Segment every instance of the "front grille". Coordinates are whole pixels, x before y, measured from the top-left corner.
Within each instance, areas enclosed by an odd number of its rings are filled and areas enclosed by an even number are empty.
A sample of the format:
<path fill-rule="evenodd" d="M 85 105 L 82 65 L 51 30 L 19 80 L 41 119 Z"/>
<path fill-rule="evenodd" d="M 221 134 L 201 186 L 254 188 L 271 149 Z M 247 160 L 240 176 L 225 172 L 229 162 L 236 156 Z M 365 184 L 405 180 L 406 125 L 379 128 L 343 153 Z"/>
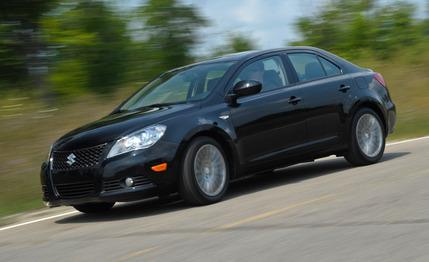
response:
<path fill-rule="evenodd" d="M 80 198 L 88 196 L 94 193 L 95 191 L 95 186 L 93 182 L 79 182 L 79 183 L 57 184 L 56 183 L 55 187 L 58 193 L 61 198 Z"/>
<path fill-rule="evenodd" d="M 111 179 L 103 182 L 103 190 L 107 192 L 110 191 L 114 191 L 119 190 L 123 188 L 122 184 L 123 184 L 121 180 L 115 179 Z"/>
<path fill-rule="evenodd" d="M 121 189 L 125 188 L 124 179 L 108 179 L 103 182 L 103 190 L 106 192 L 121 190 Z M 134 181 L 134 186 L 132 187 L 136 187 L 152 184 L 152 181 L 146 177 L 142 176 L 138 176 L 140 177 L 132 177 Z"/>
<path fill-rule="evenodd" d="M 100 145 L 88 148 L 71 151 L 54 151 L 52 154 L 53 161 L 52 164 L 52 169 L 56 171 L 65 171 L 86 168 L 97 166 L 101 162 L 104 151 L 107 144 Z"/>

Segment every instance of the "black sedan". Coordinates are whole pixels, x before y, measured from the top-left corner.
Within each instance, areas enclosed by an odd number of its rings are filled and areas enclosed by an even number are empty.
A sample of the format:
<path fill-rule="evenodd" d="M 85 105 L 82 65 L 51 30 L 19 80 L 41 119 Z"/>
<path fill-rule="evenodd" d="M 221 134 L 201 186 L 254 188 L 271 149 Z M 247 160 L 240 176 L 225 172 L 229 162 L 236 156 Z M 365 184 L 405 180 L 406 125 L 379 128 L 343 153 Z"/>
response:
<path fill-rule="evenodd" d="M 198 205 L 211 203 L 221 200 L 227 190 L 229 182 L 242 176 L 267 171 L 305 161 L 309 161 L 330 155 L 344 156 L 352 165 L 366 165 L 378 162 L 384 153 L 386 135 L 392 132 L 396 120 L 395 106 L 390 97 L 383 77 L 378 73 L 362 68 L 326 51 L 309 47 L 290 47 L 281 49 L 233 54 L 168 71 L 146 85 L 125 101 L 108 116 L 79 128 L 65 135 L 53 144 L 48 160 L 42 166 L 41 177 L 44 201 L 50 206 L 70 205 L 83 212 L 90 213 L 109 210 L 116 202 L 131 201 L 154 196 L 165 196 L 177 191 L 189 203 Z"/>

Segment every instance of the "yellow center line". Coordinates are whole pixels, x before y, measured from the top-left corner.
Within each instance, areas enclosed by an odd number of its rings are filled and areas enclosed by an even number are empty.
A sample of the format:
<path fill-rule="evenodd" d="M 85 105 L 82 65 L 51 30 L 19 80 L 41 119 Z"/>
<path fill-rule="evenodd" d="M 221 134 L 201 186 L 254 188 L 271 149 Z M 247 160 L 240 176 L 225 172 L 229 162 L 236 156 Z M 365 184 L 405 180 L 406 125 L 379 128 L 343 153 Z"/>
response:
<path fill-rule="evenodd" d="M 307 205 L 317 202 L 318 202 L 331 198 L 335 196 L 335 194 L 328 194 L 330 195 L 325 195 L 321 197 L 302 202 L 290 205 L 286 207 L 273 210 L 253 216 L 242 219 L 235 222 L 226 224 L 221 226 L 214 229 L 214 231 L 219 230 L 223 230 L 228 229 L 239 226 L 244 224 L 253 222 L 261 220 L 284 212 L 289 210 Z"/>
<path fill-rule="evenodd" d="M 239 226 L 244 224 L 253 222 L 261 220 L 270 217 L 274 216 L 292 209 L 304 206 L 332 198 L 337 194 L 329 194 L 320 197 L 290 205 L 286 207 L 273 210 L 253 216 L 245 218 L 241 220 L 223 225 L 201 233 L 214 233 L 219 231 L 228 229 Z M 134 252 L 130 253 L 119 258 L 118 262 L 126 261 L 136 257 L 141 256 L 155 250 L 160 247 L 155 246 L 153 247 Z M 203 236 L 204 234 L 200 235 Z"/>
<path fill-rule="evenodd" d="M 131 253 L 121 257 L 116 261 L 121 262 L 134 258 L 143 255 L 154 250 L 158 249 L 158 247 L 154 246 L 156 247 L 153 247 L 141 250 L 134 252 Z"/>

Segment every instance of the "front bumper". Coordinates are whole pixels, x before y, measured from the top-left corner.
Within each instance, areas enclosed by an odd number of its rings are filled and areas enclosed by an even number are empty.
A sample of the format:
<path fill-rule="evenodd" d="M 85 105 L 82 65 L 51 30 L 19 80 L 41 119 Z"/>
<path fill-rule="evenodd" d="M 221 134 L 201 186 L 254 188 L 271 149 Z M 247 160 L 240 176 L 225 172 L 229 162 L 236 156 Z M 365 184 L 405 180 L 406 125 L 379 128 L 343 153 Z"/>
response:
<path fill-rule="evenodd" d="M 99 166 L 89 168 L 63 171 L 54 171 L 48 163 L 43 163 L 40 174 L 43 194 L 43 200 L 48 206 L 75 205 L 87 203 L 106 202 L 121 202 L 132 201 L 154 196 L 168 192 L 174 191 L 177 180 L 176 156 L 178 145 L 176 144 L 163 141 L 159 141 L 153 147 L 128 153 L 114 157 L 110 159 L 104 159 Z M 151 171 L 151 167 L 161 163 L 167 163 L 167 170 L 160 172 Z M 124 180 L 129 177 L 135 181 L 134 186 L 126 187 Z"/>

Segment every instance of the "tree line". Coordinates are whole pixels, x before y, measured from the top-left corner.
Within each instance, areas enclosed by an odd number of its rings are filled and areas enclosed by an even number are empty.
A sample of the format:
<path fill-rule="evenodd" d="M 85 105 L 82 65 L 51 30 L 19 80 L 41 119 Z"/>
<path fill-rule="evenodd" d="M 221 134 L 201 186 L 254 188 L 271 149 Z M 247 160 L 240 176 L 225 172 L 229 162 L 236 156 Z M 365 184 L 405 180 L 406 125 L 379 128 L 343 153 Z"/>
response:
<path fill-rule="evenodd" d="M 387 59 L 402 49 L 417 46 L 427 49 L 429 37 L 429 20 L 428 16 L 429 8 L 429 1 L 427 1 L 427 9 L 424 17 L 418 17 L 417 7 L 411 3 L 404 1 L 393 1 L 384 5 L 375 0 L 335 0 L 328 3 L 313 16 L 303 17 L 298 20 L 295 25 L 297 30 L 302 37 L 302 40 L 292 43 L 296 45 L 310 45 L 315 46 L 329 50 L 350 59 L 368 56 L 373 56 L 379 59 Z"/>
<path fill-rule="evenodd" d="M 200 40 L 199 30 L 209 25 L 210 21 L 200 13 L 197 8 L 177 0 L 149 0 L 135 9 L 122 11 L 107 1 L 83 0 L 79 1 L 63 0 L 19 0 L 15 1 L 0 1 L 0 91 L 22 90 L 34 93 L 48 99 L 67 96 L 76 96 L 86 92 L 108 93 L 125 84 L 137 81 L 147 81 L 166 70 L 198 60 L 192 52 Z M 352 59 L 370 54 L 382 59 L 387 59 L 401 48 L 420 45 L 426 48 L 429 36 L 429 20 L 427 14 L 423 17 L 416 17 L 416 6 L 400 0 L 389 4 L 382 4 L 375 0 L 331 0 L 312 16 L 299 18 L 295 25 L 301 40 L 290 44 L 299 45 L 311 45 L 326 49 Z M 225 44 L 212 50 L 212 55 L 243 51 L 257 48 L 252 40 L 232 31 Z"/>

